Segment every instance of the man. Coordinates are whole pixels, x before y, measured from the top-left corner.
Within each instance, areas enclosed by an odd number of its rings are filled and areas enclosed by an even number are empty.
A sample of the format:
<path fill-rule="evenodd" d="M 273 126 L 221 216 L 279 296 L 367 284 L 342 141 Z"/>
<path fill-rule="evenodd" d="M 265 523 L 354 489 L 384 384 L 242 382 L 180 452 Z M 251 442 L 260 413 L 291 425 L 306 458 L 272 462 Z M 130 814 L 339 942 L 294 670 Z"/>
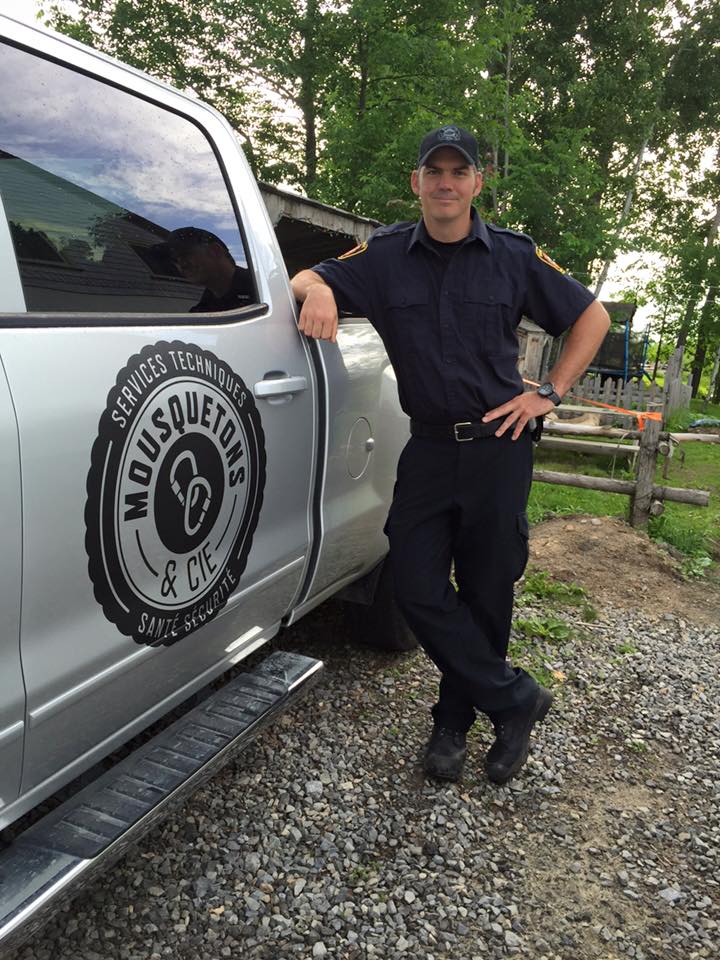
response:
<path fill-rule="evenodd" d="M 428 775 L 456 781 L 466 756 L 466 734 L 480 710 L 490 716 L 497 736 L 484 762 L 489 779 L 502 784 L 516 774 L 527 759 L 531 729 L 550 709 L 552 694 L 506 660 L 515 582 L 522 575 L 528 557 L 526 505 L 532 476 L 532 449 L 528 423 L 552 410 L 594 356 L 609 326 L 608 314 L 587 289 L 563 273 L 527 236 L 484 223 L 471 206 L 482 187 L 476 138 L 458 126 L 447 125 L 424 136 L 410 184 L 422 208 L 422 220 L 379 228 L 365 245 L 296 275 L 291 282 L 297 299 L 304 302 L 298 326 L 306 335 L 335 341 L 338 307 L 368 316 L 382 338 L 396 372 L 401 403 L 411 419 L 411 437 L 400 458 L 394 499 L 387 524 L 398 604 L 423 647 L 441 671 L 439 698 L 432 711 L 434 727 L 423 762 Z M 540 390 L 525 392 L 516 366 L 518 350 L 515 329 L 523 313 L 555 336 L 572 327 L 563 354 Z M 448 580 L 453 561 L 457 592 Z"/>
<path fill-rule="evenodd" d="M 215 234 L 200 228 L 189 226 L 171 231 L 164 243 L 159 246 L 174 262 L 181 275 L 189 282 L 206 288 L 199 302 L 191 308 L 189 312 L 216 312 L 238 308 L 254 302 L 253 286 L 249 270 L 236 264 L 225 243 Z"/>

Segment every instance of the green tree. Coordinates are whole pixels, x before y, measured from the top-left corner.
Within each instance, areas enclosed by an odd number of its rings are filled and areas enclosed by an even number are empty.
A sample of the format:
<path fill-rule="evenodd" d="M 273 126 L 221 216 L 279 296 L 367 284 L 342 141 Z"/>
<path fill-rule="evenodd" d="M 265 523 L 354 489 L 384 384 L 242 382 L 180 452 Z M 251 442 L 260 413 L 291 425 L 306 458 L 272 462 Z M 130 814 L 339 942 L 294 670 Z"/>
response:
<path fill-rule="evenodd" d="M 720 7 L 712 0 L 442 0 L 430 5 L 419 0 L 206 0 L 79 0 L 71 17 L 56 3 L 49 9 L 50 24 L 213 103 L 238 130 L 254 171 L 264 180 L 299 184 L 321 199 L 385 221 L 415 217 L 418 211 L 407 182 L 420 135 L 441 123 L 456 122 L 480 133 L 486 185 L 478 203 L 485 218 L 529 232 L 583 282 L 601 284 L 618 252 L 645 249 L 666 263 L 663 291 L 667 307 L 664 334 L 683 338 L 695 352 L 695 367 L 700 370 L 716 336 L 715 255 L 707 234 L 718 197 L 713 182 L 715 163 L 707 164 L 708 147 L 720 143 Z"/>
<path fill-rule="evenodd" d="M 431 6 L 412 0 L 356 0 L 346 9 L 354 42 L 323 121 L 323 173 L 319 186 L 323 199 L 384 220 L 417 216 L 417 208 L 409 192 L 408 178 L 421 136 L 430 128 L 453 122 L 482 132 L 489 142 L 502 110 L 502 89 L 489 70 L 496 61 L 503 41 L 503 27 L 497 12 L 472 0 L 440 0 Z"/>
<path fill-rule="evenodd" d="M 545 236 L 552 227 L 547 219 L 556 219 L 558 226 L 550 235 L 557 254 L 588 282 L 595 261 L 614 256 L 622 247 L 622 229 L 630 211 L 623 212 L 640 157 L 644 155 L 653 124 L 663 73 L 670 55 L 662 32 L 665 3 L 641 0 L 629 4 L 623 0 L 554 0 L 534 8 L 533 29 L 526 32 L 516 57 L 518 80 L 536 91 L 535 107 L 527 119 L 528 155 L 522 159 L 527 171 L 521 175 L 522 209 L 531 209 Z M 531 207 L 530 197 L 536 191 L 545 197 L 545 203 Z M 530 229 L 539 232 L 533 221 Z"/>

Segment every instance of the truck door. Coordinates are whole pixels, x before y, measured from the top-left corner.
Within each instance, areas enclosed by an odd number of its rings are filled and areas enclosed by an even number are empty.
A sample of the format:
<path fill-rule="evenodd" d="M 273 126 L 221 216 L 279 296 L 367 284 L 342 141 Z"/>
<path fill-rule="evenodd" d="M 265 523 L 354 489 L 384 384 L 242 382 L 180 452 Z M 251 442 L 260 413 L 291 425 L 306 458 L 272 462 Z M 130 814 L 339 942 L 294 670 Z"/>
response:
<path fill-rule="evenodd" d="M 2 519 L 2 545 L 0 551 L 0 827 L 3 823 L 3 808 L 12 803 L 19 791 L 25 716 L 25 697 L 20 658 L 20 634 L 21 564 L 22 560 L 20 476 L 17 425 L 0 354 L 0 515 Z M 22 294 L 16 278 L 4 273 L 0 266 L 0 309 L 9 309 L 21 302 Z M 11 249 L 9 233 L 0 215 L 0 264 Z"/>
<path fill-rule="evenodd" d="M 273 633 L 298 589 L 308 551 L 315 412 L 313 383 L 306 345 L 296 329 L 286 280 L 267 215 L 231 129 L 217 113 L 136 73 L 51 36 L 5 21 L 8 42 L 0 43 L 0 130 L 0 188 L 25 306 L 0 318 L 0 350 L 19 423 L 25 544 L 21 642 L 29 721 L 23 790 L 90 763 Z"/>

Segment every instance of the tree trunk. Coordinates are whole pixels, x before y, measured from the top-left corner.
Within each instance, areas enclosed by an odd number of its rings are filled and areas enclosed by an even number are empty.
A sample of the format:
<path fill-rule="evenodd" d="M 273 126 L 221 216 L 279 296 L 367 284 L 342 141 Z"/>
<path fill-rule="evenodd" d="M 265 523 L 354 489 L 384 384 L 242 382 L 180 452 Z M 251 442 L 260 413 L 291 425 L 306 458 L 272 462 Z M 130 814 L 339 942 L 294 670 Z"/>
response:
<path fill-rule="evenodd" d="M 693 317 L 697 307 L 697 301 L 691 298 L 686 305 L 685 311 L 676 342 L 676 348 L 685 346 L 688 338 Z"/>
<path fill-rule="evenodd" d="M 316 68 L 314 38 L 318 27 L 318 0 L 307 0 L 305 15 L 301 30 L 303 50 L 299 63 L 300 69 L 300 90 L 299 105 L 302 111 L 305 134 L 304 152 L 305 164 L 305 188 L 310 192 L 317 178 L 317 142 L 316 131 L 317 111 L 315 83 L 316 77 Z"/>
<path fill-rule="evenodd" d="M 698 391 L 707 352 L 707 343 L 702 335 L 701 335 L 698 341 L 692 363 L 691 382 L 692 398 L 696 398 Z"/>
<path fill-rule="evenodd" d="M 720 226 L 720 200 L 717 205 L 714 217 L 708 229 L 705 245 L 705 257 L 702 269 L 700 283 L 704 282 Z M 697 299 L 688 301 L 676 343 L 677 347 L 684 346 L 689 336 L 693 316 L 697 308 Z"/>
<path fill-rule="evenodd" d="M 656 351 L 656 357 L 653 370 L 652 379 L 654 382 L 656 379 L 659 362 L 660 354 L 663 342 L 666 321 L 668 310 L 668 301 L 666 294 L 666 297 L 659 335 L 659 338 Z"/>
<path fill-rule="evenodd" d="M 718 371 L 720 367 L 720 347 L 718 347 L 714 361 L 708 389 L 703 406 L 703 410 L 706 411 L 707 409 L 709 399 L 713 398 L 715 392 L 718 379 Z"/>
<path fill-rule="evenodd" d="M 492 161 L 493 169 L 493 183 L 491 192 L 493 213 L 497 216 L 498 210 L 497 177 L 498 171 L 498 159 L 499 151 L 497 142 L 493 143 L 492 153 L 493 157 Z"/>
<path fill-rule="evenodd" d="M 612 244 L 616 243 L 631 209 L 638 176 L 653 128 L 652 125 L 649 133 L 643 141 L 637 154 L 632 173 L 629 187 L 626 193 L 624 204 L 612 236 Z M 613 249 L 605 260 L 594 291 L 595 296 L 598 297 L 605 282 L 610 268 L 615 258 L 615 252 Z"/>
<path fill-rule="evenodd" d="M 505 98 L 504 121 L 505 138 L 504 151 L 504 178 L 507 179 L 509 172 L 509 149 L 510 127 L 510 97 L 512 54 L 512 43 L 509 39 L 507 46 L 506 59 L 505 84 Z"/>
<path fill-rule="evenodd" d="M 692 364 L 692 394 L 693 398 L 697 396 L 707 353 L 708 339 L 712 324 L 712 316 L 716 302 L 717 290 L 715 286 L 710 286 L 702 310 L 699 324 L 698 341 Z"/>
<path fill-rule="evenodd" d="M 361 33 L 358 42 L 358 59 L 360 71 L 360 78 L 358 94 L 357 113 L 358 122 L 363 120 L 365 114 L 367 103 L 367 96 L 369 73 L 369 42 L 367 34 Z"/>

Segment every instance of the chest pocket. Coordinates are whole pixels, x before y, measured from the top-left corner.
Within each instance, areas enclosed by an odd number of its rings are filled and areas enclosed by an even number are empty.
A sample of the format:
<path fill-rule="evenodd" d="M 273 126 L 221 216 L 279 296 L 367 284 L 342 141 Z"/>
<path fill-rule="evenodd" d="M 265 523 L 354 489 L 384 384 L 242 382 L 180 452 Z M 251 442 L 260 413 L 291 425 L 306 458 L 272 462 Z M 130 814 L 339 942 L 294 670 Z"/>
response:
<path fill-rule="evenodd" d="M 398 348 L 407 350 L 409 348 L 421 349 L 425 344 L 430 334 L 430 300 L 428 286 L 421 283 L 389 287 L 384 298 L 385 317 L 389 337 Z"/>
<path fill-rule="evenodd" d="M 474 278 L 468 283 L 461 309 L 461 333 L 467 348 L 488 357 L 506 357 L 514 355 L 517 351 L 516 327 L 513 305 L 513 291 L 509 285 L 481 278 Z"/>

